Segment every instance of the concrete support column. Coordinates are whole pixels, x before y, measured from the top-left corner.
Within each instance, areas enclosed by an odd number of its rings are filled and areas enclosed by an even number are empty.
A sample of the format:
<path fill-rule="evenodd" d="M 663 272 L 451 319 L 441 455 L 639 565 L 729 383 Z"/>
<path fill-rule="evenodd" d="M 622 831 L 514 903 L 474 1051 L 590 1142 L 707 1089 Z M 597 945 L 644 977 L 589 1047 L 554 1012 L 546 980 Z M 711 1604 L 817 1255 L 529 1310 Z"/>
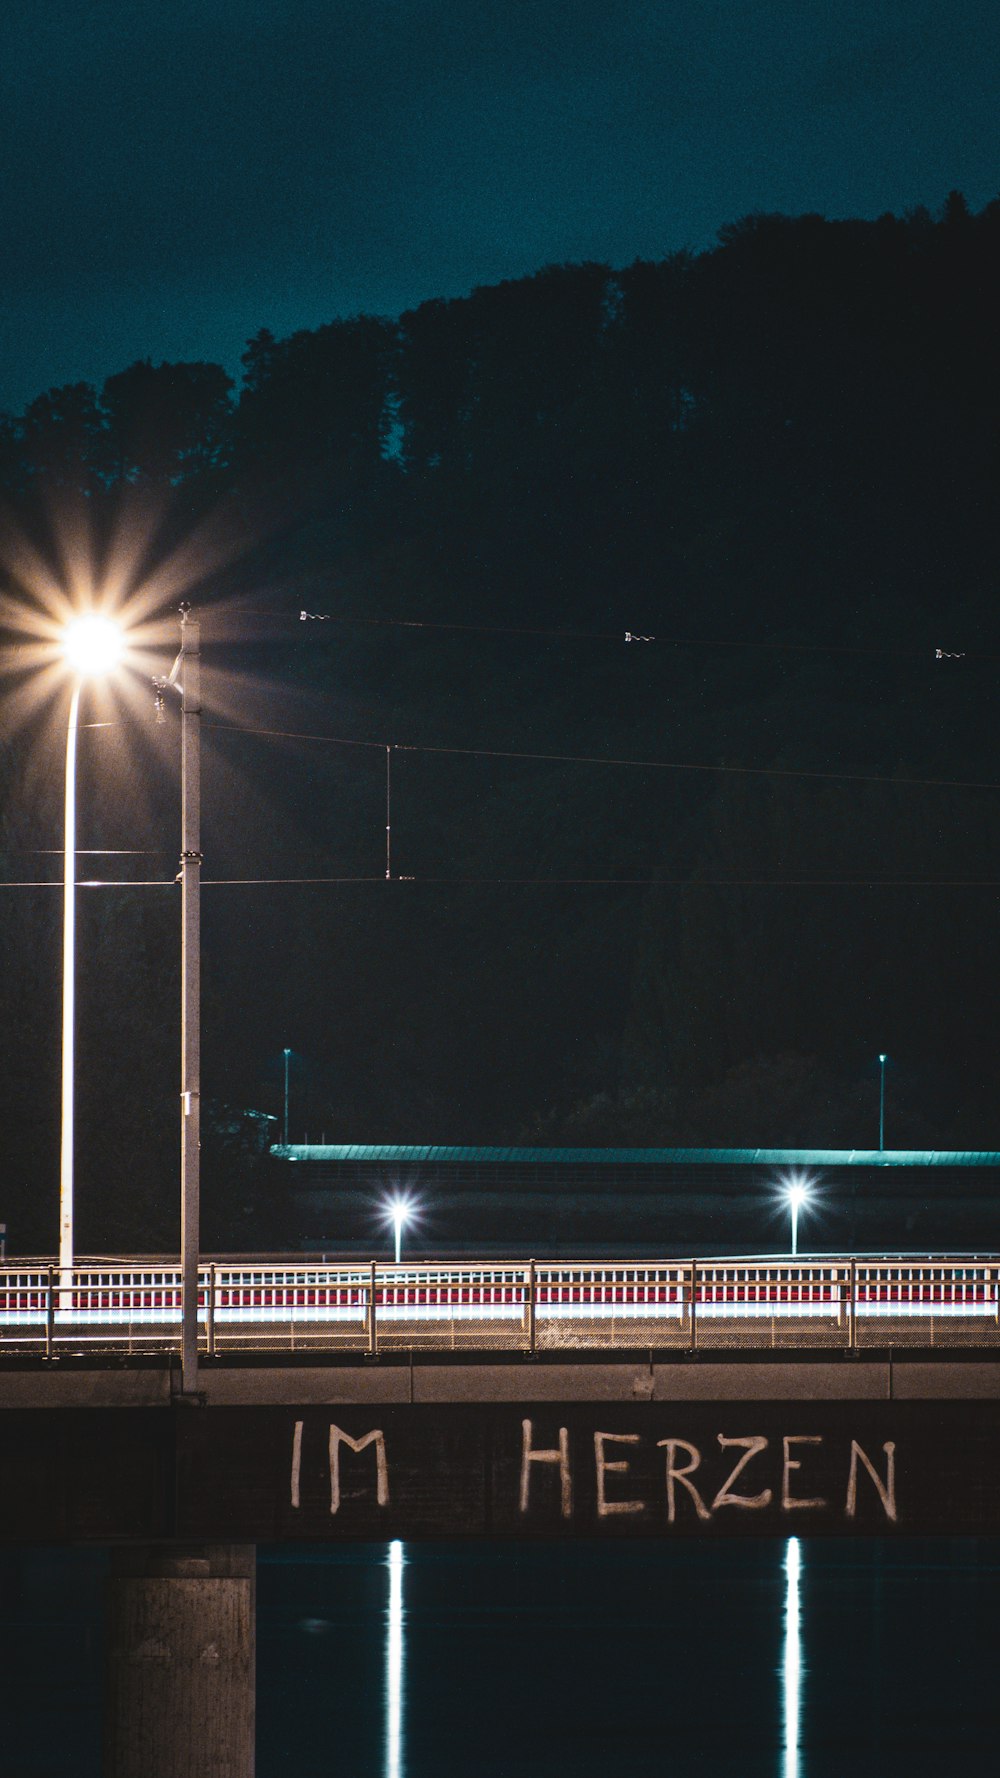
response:
<path fill-rule="evenodd" d="M 187 1546 L 159 1545 L 119 1549 L 113 1553 L 107 1617 L 107 1676 L 104 1778 L 253 1778 L 255 1758 L 255 1546 L 235 1545 Z"/>

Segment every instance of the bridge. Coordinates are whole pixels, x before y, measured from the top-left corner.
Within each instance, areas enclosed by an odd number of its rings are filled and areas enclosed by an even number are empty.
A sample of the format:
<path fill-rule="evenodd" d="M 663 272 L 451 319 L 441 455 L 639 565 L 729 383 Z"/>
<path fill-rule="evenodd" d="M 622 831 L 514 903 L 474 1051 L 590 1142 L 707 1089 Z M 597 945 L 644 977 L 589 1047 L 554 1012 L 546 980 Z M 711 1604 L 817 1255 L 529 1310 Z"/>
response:
<path fill-rule="evenodd" d="M 811 1193 L 802 1213 L 802 1241 L 845 1253 L 906 1250 L 932 1253 L 1000 1250 L 1000 1155 L 995 1151 L 780 1148 L 568 1148 L 329 1144 L 305 1143 L 271 1149 L 267 1190 L 276 1228 L 269 1238 L 287 1249 L 367 1257 L 376 1243 L 381 1210 L 402 1194 L 421 1211 L 408 1239 L 408 1249 L 461 1258 L 468 1253 L 520 1260 L 548 1250 L 569 1257 L 652 1258 L 703 1252 L 743 1255 L 787 1244 L 789 1186 L 799 1180 Z"/>
<path fill-rule="evenodd" d="M 1000 1530 L 991 1478 L 1000 1457 L 1000 1255 L 823 1255 L 640 1261 L 207 1262 L 199 1274 L 199 1390 L 184 1393 L 179 1366 L 182 1282 L 179 1263 L 104 1260 L 61 1270 L 55 1262 L 19 1262 L 0 1269 L 0 1540 L 342 1538 L 626 1532 L 633 1535 L 779 1530 L 790 1517 L 824 1531 Z M 760 1440 L 756 1465 L 780 1470 L 735 1512 L 714 1472 L 739 1441 Z M 705 1483 L 664 1470 L 664 1452 L 686 1450 Z M 801 1443 L 817 1486 L 802 1500 L 792 1485 Z M 601 1492 L 626 1463 L 639 1493 Z M 637 1446 L 602 1470 L 598 1441 Z M 571 1481 L 572 1511 L 551 1483 L 552 1466 Z M 341 1496 L 341 1466 L 353 1480 Z"/>
<path fill-rule="evenodd" d="M 484 1537 L 535 1538 L 1000 1532 L 1000 1256 L 843 1255 L 629 1261 L 208 1261 L 199 1272 L 199 1388 L 185 1394 L 180 1363 L 181 1271 L 175 1262 L 102 1259 L 64 1270 L 49 1260 L 0 1267 L 0 1541 L 49 1544 L 91 1541 L 115 1547 L 108 1617 L 108 1773 L 170 1778 L 205 1768 L 252 1773 L 255 1545 L 259 1542 Z"/>

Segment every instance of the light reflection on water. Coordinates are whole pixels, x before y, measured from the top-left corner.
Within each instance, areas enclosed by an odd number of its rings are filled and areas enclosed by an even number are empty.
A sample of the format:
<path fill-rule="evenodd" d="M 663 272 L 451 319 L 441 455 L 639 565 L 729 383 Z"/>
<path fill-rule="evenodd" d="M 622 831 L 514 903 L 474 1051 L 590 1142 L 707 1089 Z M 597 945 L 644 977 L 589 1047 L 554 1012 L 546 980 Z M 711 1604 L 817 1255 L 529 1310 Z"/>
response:
<path fill-rule="evenodd" d="M 801 1778 L 800 1755 L 802 1713 L 803 1663 L 801 1606 L 802 1547 L 797 1537 L 788 1538 L 783 1563 L 785 1577 L 783 1658 L 781 1672 L 784 1740 L 781 1778 Z M 388 1546 L 387 1562 L 389 1585 L 386 1633 L 385 1689 L 386 1697 L 385 1778 L 406 1778 L 403 1757 L 403 1726 L 404 1620 L 403 1597 L 404 1545 L 397 1539 Z"/>
<path fill-rule="evenodd" d="M 802 1711 L 803 1663 L 801 1605 L 802 1547 L 797 1537 L 788 1538 L 783 1563 L 785 1577 L 783 1658 L 781 1672 L 784 1737 L 781 1778 L 800 1778 L 800 1750 Z M 398 1539 L 389 1543 L 386 1563 L 389 1583 L 386 1622 L 385 1680 L 386 1725 L 385 1744 L 385 1778 L 405 1778 L 403 1750 L 404 1609 L 403 1600 L 404 1544 Z"/>
<path fill-rule="evenodd" d="M 402 1778 L 402 1707 L 404 1656 L 403 1633 L 403 1589 L 404 1547 L 401 1541 L 390 1542 L 388 1556 L 389 1586 L 386 1645 L 386 1745 L 385 1778 Z"/>
<path fill-rule="evenodd" d="M 785 1633 L 783 1663 L 784 1757 L 783 1778 L 800 1778 L 799 1750 L 802 1695 L 801 1603 L 800 1598 L 801 1568 L 801 1550 L 799 1538 L 793 1537 L 788 1539 L 784 1565 L 786 1580 L 785 1605 Z"/>

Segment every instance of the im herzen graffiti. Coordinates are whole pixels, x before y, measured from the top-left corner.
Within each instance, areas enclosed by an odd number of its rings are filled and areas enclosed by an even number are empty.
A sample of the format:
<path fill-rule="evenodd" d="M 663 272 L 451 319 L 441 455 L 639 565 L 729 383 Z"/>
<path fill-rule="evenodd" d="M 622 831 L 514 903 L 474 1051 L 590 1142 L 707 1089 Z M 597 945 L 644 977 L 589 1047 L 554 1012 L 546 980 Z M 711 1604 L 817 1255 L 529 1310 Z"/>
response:
<path fill-rule="evenodd" d="M 551 1507 L 555 1500 L 562 1520 L 576 1516 L 582 1463 L 591 1465 L 587 1495 L 599 1520 L 659 1513 L 671 1525 L 685 1515 L 705 1524 L 725 1512 L 749 1513 L 778 1512 L 784 1517 L 833 1511 L 849 1521 L 856 1517 L 861 1490 L 868 1490 L 887 1521 L 897 1523 L 896 1442 L 887 1439 L 874 1454 L 857 1440 L 801 1431 L 779 1435 L 718 1433 L 711 1447 L 677 1435 L 650 1440 L 639 1432 L 593 1430 L 589 1451 L 572 1450 L 568 1428 L 560 1425 L 555 1443 L 538 1440 L 532 1418 L 521 1420 L 516 1512 L 527 1521 L 541 1502 Z M 338 1516 L 345 1502 L 342 1474 L 347 1461 L 356 1486 L 360 1476 L 357 1458 L 367 1463 L 368 1489 L 380 1509 L 406 1504 L 395 1497 L 391 1457 L 384 1430 L 376 1427 L 355 1438 L 331 1421 L 328 1433 L 329 1512 Z M 302 1507 L 302 1448 L 304 1421 L 293 1423 L 289 1502 L 294 1510 Z M 652 1443 L 659 1457 L 655 1490 L 638 1486 L 634 1464 L 642 1446 Z M 809 1478 L 822 1454 L 825 1482 Z"/>

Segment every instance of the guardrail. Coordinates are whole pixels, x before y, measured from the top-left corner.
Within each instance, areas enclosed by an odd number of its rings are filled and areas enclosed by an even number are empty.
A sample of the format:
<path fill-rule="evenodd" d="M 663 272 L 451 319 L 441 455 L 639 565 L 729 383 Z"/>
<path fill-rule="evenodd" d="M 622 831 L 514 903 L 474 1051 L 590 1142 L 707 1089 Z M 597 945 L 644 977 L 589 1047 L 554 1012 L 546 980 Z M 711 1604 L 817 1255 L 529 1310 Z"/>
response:
<path fill-rule="evenodd" d="M 641 1347 L 655 1349 L 778 1348 L 1000 1345 L 1000 1257 L 822 1257 L 797 1259 L 696 1259 L 660 1262 L 340 1263 L 208 1263 L 199 1274 L 200 1345 L 207 1357 L 238 1351 L 337 1350 L 375 1355 L 400 1349 L 537 1350 Z M 55 1264 L 0 1265 L 0 1352 L 45 1354 L 172 1351 L 180 1345 L 181 1269 L 122 1261 L 62 1270 Z"/>

